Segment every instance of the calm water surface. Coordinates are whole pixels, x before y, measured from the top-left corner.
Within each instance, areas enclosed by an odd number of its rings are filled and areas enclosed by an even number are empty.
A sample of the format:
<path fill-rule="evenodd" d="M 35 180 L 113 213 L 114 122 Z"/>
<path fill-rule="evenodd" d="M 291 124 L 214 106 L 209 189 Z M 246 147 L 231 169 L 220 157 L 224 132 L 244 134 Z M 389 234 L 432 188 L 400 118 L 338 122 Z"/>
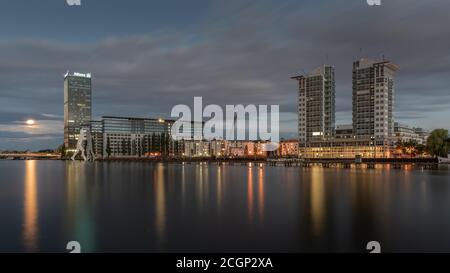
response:
<path fill-rule="evenodd" d="M 421 170 L 410 167 L 405 170 L 394 170 L 381 165 L 374 170 L 358 169 L 281 167 L 240 165 L 137 163 L 91 163 L 52 161 L 4 161 L 0 162 L 0 252 L 64 252 L 68 241 L 80 241 L 83 252 L 327 252 L 365 252 L 366 242 L 374 240 L 380 241 L 384 252 L 424 251 L 429 252 L 450 252 L 450 168 L 441 166 L 439 170 Z"/>

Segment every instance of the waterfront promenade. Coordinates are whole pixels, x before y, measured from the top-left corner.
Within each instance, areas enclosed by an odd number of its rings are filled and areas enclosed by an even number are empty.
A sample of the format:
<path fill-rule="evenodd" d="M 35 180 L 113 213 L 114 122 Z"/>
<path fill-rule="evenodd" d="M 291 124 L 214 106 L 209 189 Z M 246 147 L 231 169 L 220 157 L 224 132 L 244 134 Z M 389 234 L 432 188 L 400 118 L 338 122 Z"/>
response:
<path fill-rule="evenodd" d="M 203 157 L 189 158 L 141 157 L 115 157 L 113 158 L 96 159 L 96 161 L 103 162 L 144 162 L 167 163 L 193 164 L 197 163 L 214 164 L 245 165 L 249 163 L 260 164 L 271 166 L 302 167 L 321 166 L 325 168 L 335 167 L 350 168 L 353 166 L 361 167 L 374 168 L 376 164 L 390 165 L 395 169 L 400 169 L 405 165 L 416 165 L 422 168 L 430 169 L 437 168 L 439 161 L 435 158 L 361 158 L 357 159 L 353 158 L 273 158 L 255 157 L 217 158 Z M 23 154 L 0 154 L 0 159 L 21 160 L 71 160 L 68 158 L 53 154 L 25 153 Z"/>

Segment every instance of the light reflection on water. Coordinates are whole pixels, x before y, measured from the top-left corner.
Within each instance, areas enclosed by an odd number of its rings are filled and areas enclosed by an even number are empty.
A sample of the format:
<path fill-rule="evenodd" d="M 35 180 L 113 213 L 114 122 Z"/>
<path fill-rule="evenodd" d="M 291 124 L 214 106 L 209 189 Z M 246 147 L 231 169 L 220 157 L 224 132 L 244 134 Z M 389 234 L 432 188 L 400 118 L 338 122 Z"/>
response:
<path fill-rule="evenodd" d="M 248 202 L 248 218 L 249 222 L 252 222 L 253 220 L 253 213 L 254 203 L 253 184 L 253 172 L 252 167 L 248 167 L 248 171 L 247 169 L 248 175 L 247 184 L 248 190 L 247 188 L 248 194 L 247 198 Z"/>
<path fill-rule="evenodd" d="M 384 251 L 450 251 L 450 172 L 447 166 L 436 170 L 421 170 L 410 166 L 401 170 L 392 169 L 387 166 L 379 166 L 374 170 L 358 168 L 346 169 L 313 167 L 304 169 L 295 167 L 274 167 L 256 164 L 240 165 L 208 164 L 92 163 L 52 161 L 5 161 L 0 163 L 0 171 L 3 175 L 0 185 L 0 217 L 5 220 L 0 227 L 0 251 L 35 252 L 64 252 L 66 242 L 74 240 L 79 241 L 84 252 L 135 251 L 155 252 L 204 251 L 222 252 L 233 251 L 306 252 L 325 251 L 365 251 L 365 243 L 371 240 L 381 241 Z"/>
<path fill-rule="evenodd" d="M 158 164 L 154 172 L 155 193 L 156 213 L 155 221 L 156 225 L 157 238 L 159 239 L 159 246 L 163 243 L 165 235 L 166 217 L 166 197 L 165 184 L 166 182 L 164 178 L 164 168 L 163 164 Z"/>
<path fill-rule="evenodd" d="M 313 168 L 311 172 L 311 193 L 310 191 L 311 199 L 311 214 L 314 233 L 315 236 L 319 236 L 322 232 L 324 225 L 325 216 L 326 212 L 325 196 L 324 187 L 325 189 L 323 173 L 322 169 L 317 168 Z"/>
<path fill-rule="evenodd" d="M 23 240 L 25 247 L 25 251 L 29 252 L 33 252 L 37 250 L 38 236 L 38 215 L 37 190 L 37 186 L 36 161 L 26 161 L 25 173 L 24 208 L 23 233 Z"/>
<path fill-rule="evenodd" d="M 91 208 L 93 200 L 91 198 L 95 193 L 95 189 L 92 184 L 93 181 L 89 181 L 90 173 L 86 172 L 85 166 L 76 162 L 67 162 L 66 167 L 66 176 L 65 180 L 67 188 L 66 191 L 66 201 L 67 199 L 66 209 L 63 216 L 65 217 L 65 227 L 67 231 L 73 238 L 68 241 L 76 240 L 80 242 L 82 246 L 82 251 L 89 252 L 96 252 L 94 235 L 95 231 L 93 215 Z"/>

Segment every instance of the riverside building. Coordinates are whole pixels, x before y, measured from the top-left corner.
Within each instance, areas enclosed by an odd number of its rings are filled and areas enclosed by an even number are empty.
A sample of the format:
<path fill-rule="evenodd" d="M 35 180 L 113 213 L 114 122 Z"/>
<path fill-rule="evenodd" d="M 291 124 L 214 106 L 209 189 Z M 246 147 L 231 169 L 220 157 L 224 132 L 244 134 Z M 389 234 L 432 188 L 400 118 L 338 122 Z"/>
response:
<path fill-rule="evenodd" d="M 339 126 L 335 132 L 333 123 L 333 133 L 328 135 L 308 130 L 308 124 L 316 125 L 322 116 L 320 98 L 308 95 L 308 82 L 304 76 L 293 77 L 299 81 L 299 156 L 305 158 L 354 158 L 358 157 L 369 158 L 387 158 L 392 156 L 395 141 L 394 126 L 394 75 L 399 67 L 389 61 L 374 61 L 367 59 L 361 59 L 353 63 L 352 78 L 352 126 Z M 313 94 L 317 94 L 320 88 L 312 86 L 320 86 L 320 83 L 316 83 L 310 87 Z M 315 76 L 313 81 L 320 81 L 320 77 Z M 334 118 L 334 106 L 333 113 L 326 113 Z"/>
<path fill-rule="evenodd" d="M 427 138 L 427 133 L 421 128 L 415 128 L 406 124 L 398 122 L 395 122 L 394 129 L 396 144 L 404 143 L 409 142 L 414 142 L 418 144 L 422 144 L 422 145 L 426 144 Z"/>
<path fill-rule="evenodd" d="M 308 75 L 300 75 L 291 78 L 298 81 L 298 108 L 299 112 L 298 119 L 298 129 L 299 141 L 302 143 L 307 143 L 311 141 L 319 141 L 334 138 L 335 116 L 335 81 L 334 68 L 328 65 L 324 65 L 317 68 Z"/>
<path fill-rule="evenodd" d="M 394 100 L 395 96 L 394 83 L 394 73 L 398 70 L 398 66 L 389 61 L 375 61 L 367 59 L 361 59 L 353 63 L 352 85 L 353 123 L 353 130 L 356 138 L 361 139 L 374 139 L 376 145 L 388 146 L 392 146 L 394 139 Z"/>
<path fill-rule="evenodd" d="M 144 118 L 122 117 L 106 116 L 102 118 L 103 136 L 103 157 L 133 157 L 156 156 L 168 156 L 173 148 L 171 144 L 170 131 L 171 122 L 167 122 L 162 119 L 152 119 Z"/>
<path fill-rule="evenodd" d="M 75 72 L 73 73 L 67 72 L 64 78 L 64 144 L 67 152 L 71 152 L 75 151 L 79 133 L 82 126 L 88 126 L 90 123 L 92 115 L 92 93 L 91 74 L 89 73 L 84 74 Z"/>

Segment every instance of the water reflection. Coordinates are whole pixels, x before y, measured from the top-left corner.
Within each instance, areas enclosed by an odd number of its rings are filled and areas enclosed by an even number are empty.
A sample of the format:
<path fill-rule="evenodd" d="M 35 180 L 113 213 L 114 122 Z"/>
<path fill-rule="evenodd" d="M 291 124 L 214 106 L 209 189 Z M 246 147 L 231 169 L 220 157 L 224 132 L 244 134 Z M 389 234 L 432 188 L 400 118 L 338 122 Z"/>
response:
<path fill-rule="evenodd" d="M 264 170 L 261 166 L 258 170 L 258 208 L 260 221 L 262 221 L 264 216 L 264 205 L 265 199 L 264 201 L 265 196 L 264 187 Z"/>
<path fill-rule="evenodd" d="M 198 164 L 196 167 L 195 171 L 196 181 L 196 196 L 198 207 L 201 211 L 204 203 L 204 185 L 203 168 L 202 164 Z"/>
<path fill-rule="evenodd" d="M 222 168 L 223 167 L 219 166 L 217 168 L 217 186 L 216 184 L 217 190 L 217 207 L 219 212 L 220 212 L 222 201 L 223 196 L 222 175 Z"/>
<path fill-rule="evenodd" d="M 365 252 L 365 245 L 370 239 L 382 242 L 384 252 L 407 251 L 449 252 L 450 247 L 450 198 L 449 169 L 429 170 L 407 167 L 400 170 L 381 165 L 374 169 L 354 168 L 350 169 L 313 167 L 309 168 L 287 168 L 253 164 L 249 166 L 240 165 L 170 164 L 112 162 L 108 163 L 54 162 L 33 161 L 15 162 L 0 163 L 0 172 L 4 176 L 0 188 L 0 192 L 18 195 L 0 199 L 2 206 L 18 217 L 10 217 L 0 225 L 0 252 L 20 250 L 29 251 L 65 251 L 64 246 L 71 240 L 80 241 L 83 252 L 188 251 L 208 252 L 260 250 L 278 252 Z"/>
<path fill-rule="evenodd" d="M 154 182 L 155 202 L 156 210 L 155 219 L 157 238 L 159 246 L 161 247 L 164 241 L 166 225 L 166 204 L 165 191 L 164 165 L 160 162 L 156 167 L 154 173 Z"/>
<path fill-rule="evenodd" d="M 89 168 L 93 166 L 79 162 L 69 162 L 66 164 L 67 202 L 67 210 L 66 214 L 67 220 L 68 240 L 74 240 L 80 242 L 83 252 L 91 252 L 95 251 L 94 220 L 89 198 L 87 198 L 86 194 L 92 194 L 92 188 L 88 188 L 87 186 L 93 178 L 89 173 L 88 167 Z"/>
<path fill-rule="evenodd" d="M 186 177 L 185 164 L 183 163 L 181 167 L 181 186 L 182 204 L 182 209 L 184 208 L 186 200 Z"/>
<path fill-rule="evenodd" d="M 37 186 L 36 161 L 29 160 L 25 162 L 25 169 L 24 192 L 24 209 L 23 232 L 23 241 L 27 252 L 33 252 L 37 250 L 38 232 L 38 214 L 37 191 Z"/>
<path fill-rule="evenodd" d="M 323 168 L 315 168 L 317 167 L 311 169 L 311 186 L 310 190 L 311 200 L 311 208 L 312 226 L 314 234 L 317 236 L 321 234 L 323 230 L 326 211 L 325 189 L 324 172 Z"/>
<path fill-rule="evenodd" d="M 260 223 L 264 218 L 265 196 L 265 187 L 264 168 L 261 166 L 249 164 L 247 168 L 247 199 L 248 217 L 248 221 L 252 222 L 255 216 L 255 209 Z M 256 184 L 255 183 L 254 172 L 257 171 Z M 254 191 L 256 186 L 256 192 Z"/>
<path fill-rule="evenodd" d="M 248 167 L 248 171 L 247 177 L 248 175 L 247 184 L 247 197 L 248 205 L 247 203 L 248 209 L 248 217 L 250 223 L 253 219 L 253 208 L 254 204 L 253 185 L 253 171 L 251 167 Z"/>

